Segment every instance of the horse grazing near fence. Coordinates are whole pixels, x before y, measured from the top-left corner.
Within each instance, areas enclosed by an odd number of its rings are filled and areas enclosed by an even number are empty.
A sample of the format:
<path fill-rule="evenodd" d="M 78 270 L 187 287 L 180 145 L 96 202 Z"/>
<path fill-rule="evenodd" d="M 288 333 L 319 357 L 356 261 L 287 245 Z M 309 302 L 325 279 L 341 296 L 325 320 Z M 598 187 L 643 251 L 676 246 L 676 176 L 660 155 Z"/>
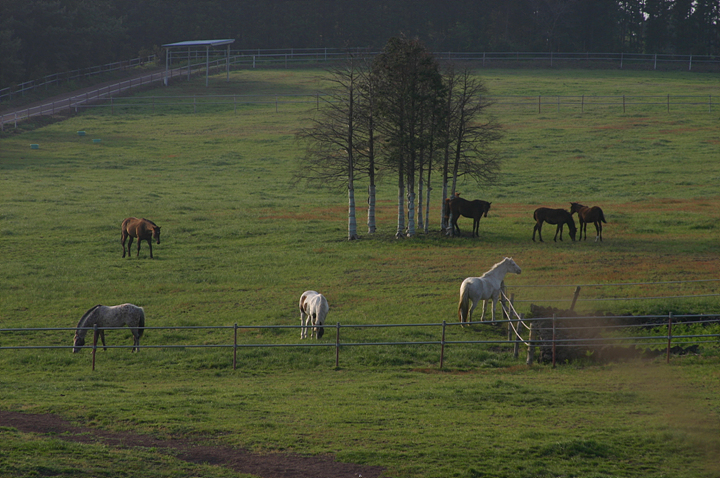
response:
<path fill-rule="evenodd" d="M 116 327 L 129 326 L 134 339 L 133 346 L 131 352 L 139 351 L 140 339 L 143 335 L 145 324 L 145 317 L 143 308 L 127 303 L 120 305 L 112 306 L 96 305 L 87 311 L 78 322 L 73 345 L 73 353 L 79 352 L 85 343 L 85 339 L 88 329 L 96 325 L 99 327 Z M 104 334 L 104 330 L 99 329 L 98 334 L 101 339 L 103 347 L 106 351 L 106 344 Z"/>
<path fill-rule="evenodd" d="M 453 233 L 457 232 L 457 235 L 460 235 L 460 229 L 457 223 L 460 216 L 468 217 L 473 219 L 472 237 L 479 237 L 479 223 L 482 216 L 486 217 L 490 209 L 491 203 L 478 199 L 471 201 L 461 198 L 457 192 L 454 197 L 446 199 L 445 215 L 446 223 L 450 218 L 450 214 L 452 214 L 452 220 Z"/>
<path fill-rule="evenodd" d="M 301 317 L 301 340 L 307 337 L 308 328 L 312 327 L 311 338 L 316 336 L 318 340 L 324 335 L 324 323 L 329 310 L 329 306 L 325 297 L 316 291 L 308 290 L 303 293 L 299 302 L 299 306 Z"/>
<path fill-rule="evenodd" d="M 535 210 L 533 216 L 536 222 L 534 227 L 532 240 L 535 242 L 535 232 L 537 231 L 539 237 L 539 241 L 543 242 L 541 231 L 543 222 L 546 222 L 550 224 L 557 225 L 554 241 L 557 242 L 558 232 L 560 235 L 560 240 L 562 241 L 563 224 L 568 224 L 569 232 L 572 241 L 575 241 L 576 233 L 576 226 L 571 214 L 567 211 L 563 209 L 554 209 L 542 207 Z"/>
<path fill-rule="evenodd" d="M 585 232 L 585 240 L 587 240 L 587 224 L 591 222 L 594 223 L 596 230 L 596 235 L 595 242 L 602 241 L 602 223 L 606 223 L 605 217 L 601 208 L 597 206 L 589 207 L 571 201 L 571 205 L 570 214 L 577 213 L 580 225 L 580 231 L 579 240 L 582 240 L 583 236 L 583 229 Z"/>
<path fill-rule="evenodd" d="M 126 256 L 125 243 L 129 237 L 129 242 L 127 248 L 127 253 L 130 258 L 133 238 L 137 238 L 137 256 L 138 258 L 141 246 L 141 241 L 146 240 L 148 243 L 150 251 L 150 258 L 153 258 L 152 249 L 152 240 L 155 240 L 157 244 L 160 244 L 160 227 L 151 221 L 144 218 L 140 219 L 133 217 L 129 217 L 122 222 L 121 229 L 121 241 L 123 248 L 123 258 Z"/>
<path fill-rule="evenodd" d="M 462 283 L 460 289 L 460 297 L 458 307 L 458 316 L 461 323 L 466 323 L 471 321 L 471 315 L 481 299 L 483 302 L 482 313 L 480 321 L 483 321 L 486 307 L 488 300 L 492 299 L 492 322 L 495 323 L 495 312 L 496 304 L 499 298 L 505 275 L 509 273 L 521 274 L 521 268 L 516 264 L 512 258 L 505 257 L 502 261 L 496 264 L 488 271 L 480 277 L 470 277 L 465 279 Z M 468 305 L 472 301 L 472 308 Z"/>

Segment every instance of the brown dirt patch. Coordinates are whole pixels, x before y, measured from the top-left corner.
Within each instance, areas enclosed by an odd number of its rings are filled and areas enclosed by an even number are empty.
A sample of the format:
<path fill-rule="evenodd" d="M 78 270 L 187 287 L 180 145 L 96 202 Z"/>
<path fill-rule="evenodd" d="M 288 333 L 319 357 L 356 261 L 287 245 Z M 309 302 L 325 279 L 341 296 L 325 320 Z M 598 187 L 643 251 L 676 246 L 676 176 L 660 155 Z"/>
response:
<path fill-rule="evenodd" d="M 323 478 L 354 477 L 373 478 L 380 477 L 385 469 L 381 467 L 336 462 L 333 456 L 304 456 L 292 454 L 259 454 L 240 449 L 202 445 L 187 439 L 177 439 L 163 440 L 144 435 L 125 432 L 116 432 L 86 427 L 75 426 L 60 416 L 51 414 L 31 414 L 9 411 L 0 411 L 0 426 L 11 427 L 23 433 L 53 434 L 53 438 L 82 443 L 98 443 L 103 445 L 127 448 L 138 447 L 153 447 L 163 450 L 172 451 L 177 458 L 194 463 L 202 463 L 226 467 L 238 472 L 250 474 L 265 478 Z"/>

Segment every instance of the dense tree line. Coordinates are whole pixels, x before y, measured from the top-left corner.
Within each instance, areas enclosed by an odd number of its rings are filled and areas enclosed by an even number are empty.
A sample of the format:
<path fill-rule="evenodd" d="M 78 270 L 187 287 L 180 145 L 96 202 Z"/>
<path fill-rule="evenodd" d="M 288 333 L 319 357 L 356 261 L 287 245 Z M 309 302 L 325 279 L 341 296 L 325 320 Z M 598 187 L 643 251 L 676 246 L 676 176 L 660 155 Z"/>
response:
<path fill-rule="evenodd" d="M 4 0 L 0 4 L 0 85 L 36 78 L 51 73 L 134 57 L 164 43 L 194 39 L 233 38 L 237 49 L 382 47 L 389 38 L 401 34 L 418 38 L 433 51 L 532 51 L 720 54 L 720 2 L 712 0 L 323 0 Z"/>

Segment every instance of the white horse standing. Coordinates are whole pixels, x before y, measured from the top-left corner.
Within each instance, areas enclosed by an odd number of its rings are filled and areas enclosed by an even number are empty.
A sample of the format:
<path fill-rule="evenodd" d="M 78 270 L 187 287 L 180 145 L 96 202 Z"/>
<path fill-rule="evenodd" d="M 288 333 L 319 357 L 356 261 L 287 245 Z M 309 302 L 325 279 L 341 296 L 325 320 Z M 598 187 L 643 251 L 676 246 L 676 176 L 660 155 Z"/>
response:
<path fill-rule="evenodd" d="M 316 336 L 318 340 L 324 335 L 324 324 L 329 308 L 326 298 L 321 294 L 315 291 L 310 290 L 304 292 L 301 297 L 299 303 L 299 307 L 301 315 L 301 340 L 307 337 L 308 328 L 312 326 L 311 338 Z"/>
<path fill-rule="evenodd" d="M 519 274 L 521 273 L 521 268 L 514 262 L 512 258 L 506 257 L 502 261 L 494 265 L 490 270 L 480 277 L 470 277 L 465 279 L 462 283 L 460 289 L 460 298 L 458 306 L 458 314 L 460 322 L 462 323 L 471 321 L 471 316 L 479 301 L 483 301 L 482 313 L 480 321 L 484 320 L 484 316 L 487 303 L 487 300 L 492 299 L 492 322 L 495 323 L 495 310 L 505 275 L 509 272 Z M 470 302 L 472 302 L 472 307 L 468 307 Z"/>
<path fill-rule="evenodd" d="M 78 322 L 73 345 L 73 353 L 79 352 L 85 343 L 85 339 L 88 329 L 96 325 L 99 327 L 121 327 L 127 325 L 130 329 L 133 336 L 133 347 L 131 352 L 139 351 L 140 339 L 143 335 L 145 324 L 144 308 L 128 303 L 119 305 L 113 306 L 96 305 L 87 311 Z M 106 349 L 104 330 L 99 330 L 98 334 L 101 339 L 104 348 Z"/>

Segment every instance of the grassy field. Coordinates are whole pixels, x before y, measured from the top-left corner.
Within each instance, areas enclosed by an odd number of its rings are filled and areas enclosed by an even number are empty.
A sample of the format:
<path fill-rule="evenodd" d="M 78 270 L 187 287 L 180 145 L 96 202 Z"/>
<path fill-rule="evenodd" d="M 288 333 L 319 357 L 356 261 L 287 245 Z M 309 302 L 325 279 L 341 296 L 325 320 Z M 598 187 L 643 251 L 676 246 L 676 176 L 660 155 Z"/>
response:
<path fill-rule="evenodd" d="M 237 108 L 218 105 L 198 110 L 91 111 L 52 125 L 0 137 L 1 327 L 72 327 L 91 305 L 130 302 L 145 307 L 148 326 L 298 325 L 297 300 L 304 289 L 322 290 L 330 302 L 330 324 L 433 323 L 456 320 L 458 286 L 464 277 L 480 275 L 505 256 L 513 256 L 524 272 L 507 280 L 522 313 L 532 300 L 571 299 L 568 287 L 536 289 L 521 286 L 646 282 L 718 279 L 720 180 L 718 112 L 705 109 L 669 112 L 660 106 L 625 112 L 606 107 L 584 112 L 495 107 L 493 111 L 505 128 L 502 175 L 495 185 L 460 184 L 462 196 L 493 201 L 492 213 L 480 223 L 480 238 L 446 238 L 439 233 L 439 203 L 431 211 L 431 233 L 407 240 L 394 240 L 396 190 L 389 175 L 379 189 L 378 234 L 346 242 L 346 193 L 340 189 L 314 189 L 290 182 L 300 148 L 293 135 L 313 113 L 313 105 L 248 104 Z M 441 373 L 437 346 L 345 348 L 337 371 L 331 347 L 242 349 L 234 372 L 228 349 L 145 349 L 136 356 L 121 348 L 98 353 L 98 370 L 90 372 L 90 353 L 70 354 L 68 350 L 0 350 L 0 409 L 59 414 L 83 425 L 163 436 L 181 436 L 268 453 L 334 454 L 342 461 L 385 466 L 387 476 L 440 477 L 609 477 L 717 477 L 720 446 L 720 379 L 717 347 L 705 347 L 701 356 L 675 357 L 669 365 L 653 361 L 600 365 L 587 363 L 527 368 L 507 351 L 489 346 L 449 346 Z M 128 450 L 73 444 L 1 428 L 0 475 L 187 476 L 239 476 L 221 467 L 191 465 L 155 449 L 142 450 L 142 472 Z M 483 70 L 491 95 L 719 95 L 716 75 L 664 72 Z M 318 70 L 237 71 L 229 84 L 216 77 L 205 90 L 203 79 L 140 95 L 314 94 L 323 84 Z M 608 220 L 603 243 L 551 242 L 551 228 L 545 228 L 545 243 L 532 243 L 532 212 L 537 206 L 568 207 L 570 200 L 603 207 Z M 623 313 L 720 313 L 718 297 L 697 298 L 579 303 L 579 308 Z M 581 298 L 716 294 L 717 282 L 584 288 Z M 121 259 L 119 223 L 128 216 L 149 217 L 163 227 L 151 261 L 144 243 L 139 258 Z M 147 330 L 142 345 L 229 343 L 230 330 Z M 357 328 L 343 337 L 345 341 L 438 340 L 436 330 Z M 72 331 L 1 335 L 0 345 L 71 345 Z M 241 341 L 277 344 L 298 342 L 298 329 L 243 330 Z M 452 339 L 478 340 L 504 336 L 491 326 L 452 330 Z M 130 345 L 129 332 L 109 331 L 109 345 Z M 322 342 L 334 343 L 334 332 L 327 332 Z M 359 181 L 358 204 L 365 202 Z M 468 232 L 469 219 L 459 223 Z"/>

